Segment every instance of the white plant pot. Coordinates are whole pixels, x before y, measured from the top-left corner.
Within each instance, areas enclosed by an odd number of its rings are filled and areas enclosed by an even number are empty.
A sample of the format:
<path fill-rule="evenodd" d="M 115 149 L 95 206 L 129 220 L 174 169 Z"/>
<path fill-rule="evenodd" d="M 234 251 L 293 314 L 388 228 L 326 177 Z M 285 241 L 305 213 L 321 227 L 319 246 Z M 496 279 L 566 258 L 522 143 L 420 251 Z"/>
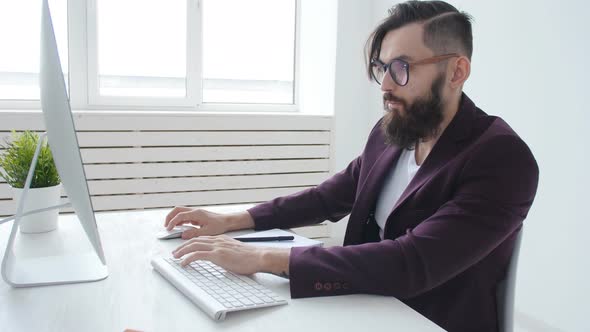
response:
<path fill-rule="evenodd" d="M 19 223 L 19 228 L 21 233 L 39 233 L 52 231 L 56 229 L 58 225 L 59 209 L 55 209 L 22 217 Z M 28 190 L 23 213 L 30 211 L 58 205 L 60 204 L 61 184 L 52 187 L 38 188 L 32 188 Z M 13 197 L 18 207 L 23 190 L 20 188 L 12 188 L 13 192 Z"/>

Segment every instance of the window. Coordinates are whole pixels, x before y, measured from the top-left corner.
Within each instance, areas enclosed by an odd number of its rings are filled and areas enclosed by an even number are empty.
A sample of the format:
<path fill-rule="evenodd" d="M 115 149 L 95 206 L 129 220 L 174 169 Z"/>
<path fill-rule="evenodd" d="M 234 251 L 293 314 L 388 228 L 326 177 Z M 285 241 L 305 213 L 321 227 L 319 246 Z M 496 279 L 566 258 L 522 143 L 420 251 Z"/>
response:
<path fill-rule="evenodd" d="M 98 0 L 97 4 L 98 94 L 105 96 L 179 97 L 186 97 L 186 13 L 187 9 L 186 1 L 128 0 Z"/>
<path fill-rule="evenodd" d="M 295 105 L 296 22 L 297 2 L 293 0 L 177 0 L 165 2 L 157 0 L 128 0 L 123 2 L 114 0 L 89 0 L 91 4 L 89 13 L 96 12 L 95 16 L 88 16 L 89 34 L 88 98 L 90 105 L 181 106 L 206 110 L 208 105 L 229 104 L 274 104 Z"/>
<path fill-rule="evenodd" d="M 0 44 L 2 48 L 0 55 L 0 99 L 9 100 L 38 100 L 40 96 L 39 85 L 39 66 L 41 1 L 33 0 L 21 0 L 17 1 L 0 1 Z M 62 66 L 65 76 L 67 86 L 68 80 L 67 15 L 67 0 L 50 0 L 49 4 L 52 12 L 54 29 Z"/>
<path fill-rule="evenodd" d="M 293 104 L 294 93 L 293 84 L 294 80 L 295 10 L 295 1 L 259 0 L 205 0 L 203 14 L 203 102 L 208 103 L 228 102 L 239 103 L 271 103 Z"/>
<path fill-rule="evenodd" d="M 72 83 L 72 100 L 79 104 L 76 108 L 107 108 L 136 109 L 175 106 L 192 110 L 213 110 L 223 106 L 238 110 L 246 104 L 272 104 L 280 109 L 295 110 L 297 91 L 296 53 L 298 0 L 124 0 L 87 0 L 83 1 L 49 0 L 64 73 Z M 0 30 L 5 31 L 23 31 L 16 34 L 0 34 L 0 41 L 12 52 L 0 54 L 0 100 L 38 100 L 39 32 L 40 0 L 20 0 L 0 3 Z M 71 67 L 68 71 L 68 59 Z"/>

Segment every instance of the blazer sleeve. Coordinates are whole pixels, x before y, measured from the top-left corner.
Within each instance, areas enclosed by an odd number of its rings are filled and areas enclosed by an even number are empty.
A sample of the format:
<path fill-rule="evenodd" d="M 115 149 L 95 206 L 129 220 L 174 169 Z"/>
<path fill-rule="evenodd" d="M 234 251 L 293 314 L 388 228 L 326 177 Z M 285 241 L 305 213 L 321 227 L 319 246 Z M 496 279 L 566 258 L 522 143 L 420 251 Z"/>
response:
<path fill-rule="evenodd" d="M 258 205 L 248 210 L 254 221 L 256 230 L 261 230 L 275 228 L 290 228 L 319 223 L 328 220 L 335 222 L 349 214 L 354 204 L 362 161 L 365 151 L 361 155 L 352 161 L 346 168 L 315 187 L 301 191 L 291 195 L 280 197 Z M 373 128 L 369 136 L 372 137 L 379 126 L 381 119 Z"/>
<path fill-rule="evenodd" d="M 521 225 L 534 199 L 538 181 L 538 166 L 526 144 L 517 137 L 508 135 L 495 138 L 480 146 L 463 168 L 455 194 L 431 216 L 396 239 L 350 246 L 325 248 L 313 247 L 292 248 L 289 262 L 291 294 L 293 298 L 357 293 L 380 294 L 405 299 L 417 296 L 447 281 L 484 258 Z"/>

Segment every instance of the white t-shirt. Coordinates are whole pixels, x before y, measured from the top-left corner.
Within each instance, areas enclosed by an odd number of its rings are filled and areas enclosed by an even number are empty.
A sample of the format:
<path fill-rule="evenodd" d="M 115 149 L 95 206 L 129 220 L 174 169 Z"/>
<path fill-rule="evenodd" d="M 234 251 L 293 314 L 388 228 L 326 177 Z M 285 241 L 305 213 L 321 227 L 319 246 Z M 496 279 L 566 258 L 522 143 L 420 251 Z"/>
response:
<path fill-rule="evenodd" d="M 389 173 L 386 179 L 376 205 L 375 218 L 380 229 L 379 234 L 382 240 L 384 237 L 384 230 L 386 221 L 392 210 L 395 204 L 399 199 L 401 195 L 417 172 L 420 166 L 416 162 L 414 150 L 403 150 L 398 161 L 394 167 Z"/>

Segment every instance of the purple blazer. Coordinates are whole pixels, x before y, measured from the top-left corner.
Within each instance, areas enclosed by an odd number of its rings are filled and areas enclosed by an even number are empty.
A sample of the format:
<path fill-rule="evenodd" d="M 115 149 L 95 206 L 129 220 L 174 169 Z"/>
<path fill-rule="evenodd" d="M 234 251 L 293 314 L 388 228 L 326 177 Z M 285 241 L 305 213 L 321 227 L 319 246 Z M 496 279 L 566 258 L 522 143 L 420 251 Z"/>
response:
<path fill-rule="evenodd" d="M 400 156 L 400 148 L 386 145 L 379 121 L 371 132 L 363 152 L 343 170 L 315 187 L 289 196 L 277 198 L 249 209 L 258 230 L 273 228 L 291 228 L 329 220 L 335 222 L 350 214 L 343 247 L 308 247 L 292 248 L 290 255 L 290 289 L 292 298 L 339 295 L 361 293 L 394 296 L 424 316 L 449 331 L 497 331 L 496 286 L 505 276 L 517 234 L 534 200 L 538 182 L 538 166 L 529 148 L 502 118 L 487 115 L 463 94 L 459 110 L 395 205 L 386 222 L 383 241 L 378 237 L 378 227 L 370 216 L 374 211 L 377 199 L 386 176 L 393 168 Z"/>

